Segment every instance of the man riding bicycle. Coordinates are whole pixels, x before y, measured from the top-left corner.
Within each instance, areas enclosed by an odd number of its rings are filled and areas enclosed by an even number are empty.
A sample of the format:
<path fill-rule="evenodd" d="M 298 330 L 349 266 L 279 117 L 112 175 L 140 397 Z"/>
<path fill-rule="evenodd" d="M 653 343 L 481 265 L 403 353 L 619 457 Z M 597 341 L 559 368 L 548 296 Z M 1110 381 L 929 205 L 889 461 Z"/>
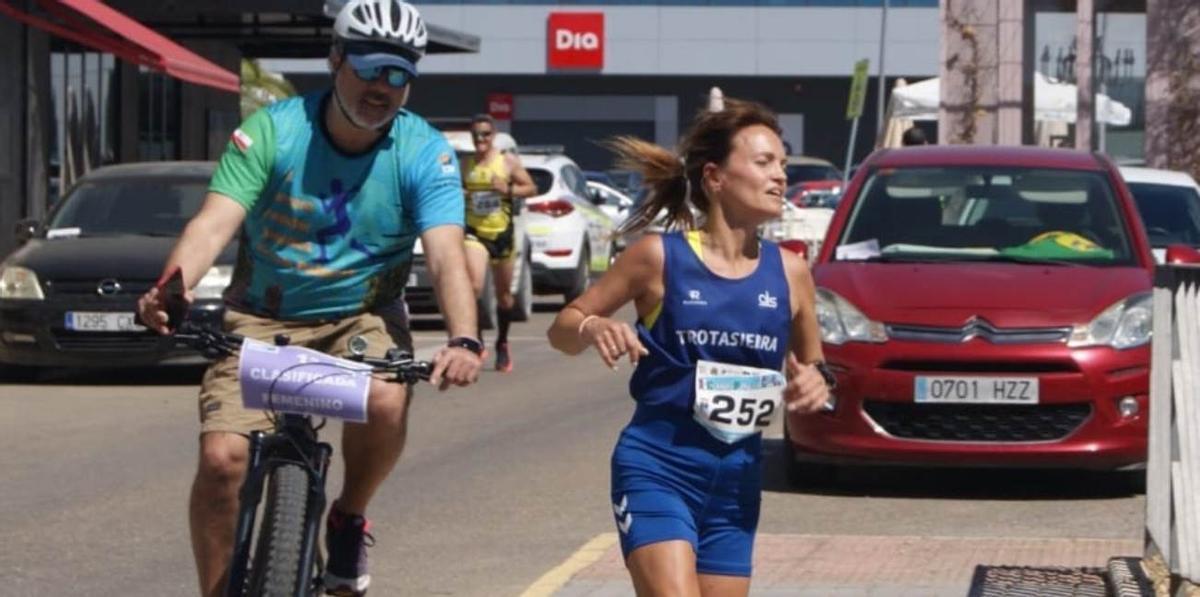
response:
<path fill-rule="evenodd" d="M 415 240 L 420 236 L 451 340 L 435 356 L 431 381 L 441 387 L 474 383 L 480 368 L 481 345 L 475 340 L 476 310 L 463 249 L 464 204 L 455 154 L 442 135 L 416 114 L 403 110 L 428 37 L 418 10 L 401 0 L 351 0 L 337 14 L 329 63 L 334 82 L 331 90 L 282 101 L 254 113 L 233 133 L 200 211 L 188 224 L 165 265 L 164 273 L 181 266 L 188 289 L 198 282 L 233 235 L 239 233 L 239 254 L 232 281 L 225 294 L 225 329 L 233 333 L 268 341 L 277 334 L 287 334 L 292 344 L 345 355 L 349 338 L 357 335 L 369 341 L 368 356 L 381 356 L 396 345 L 378 311 L 392 307 L 406 282 Z M 239 488 L 247 468 L 248 434 L 273 427 L 264 413 L 241 407 L 236 356 L 215 361 L 204 375 L 200 393 L 200 459 L 189 502 L 192 542 L 203 596 L 221 594 L 233 543 Z M 326 529 L 326 590 L 335 595 L 363 595 L 370 581 L 366 566 L 367 522 L 364 516 L 369 501 L 397 462 L 404 444 L 409 393 L 406 385 L 371 380 L 367 424 L 346 423 L 341 444 L 346 473 L 342 492 L 331 506 Z M 139 300 L 140 317 L 159 333 L 169 333 L 162 295 L 154 288 Z"/>

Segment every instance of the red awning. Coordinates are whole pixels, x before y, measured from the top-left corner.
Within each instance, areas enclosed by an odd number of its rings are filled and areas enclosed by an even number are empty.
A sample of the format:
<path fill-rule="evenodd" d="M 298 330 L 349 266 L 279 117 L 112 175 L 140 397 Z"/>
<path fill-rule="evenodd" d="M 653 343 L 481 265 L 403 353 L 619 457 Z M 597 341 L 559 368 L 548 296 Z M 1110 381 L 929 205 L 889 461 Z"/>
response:
<path fill-rule="evenodd" d="M 56 18 L 52 20 L 21 10 L 5 0 L 0 0 L 0 13 L 53 34 L 104 52 L 111 53 L 129 62 L 155 69 L 185 81 L 235 93 L 239 92 L 239 77 L 152 30 L 126 15 L 96 0 L 37 0 L 45 10 Z"/>

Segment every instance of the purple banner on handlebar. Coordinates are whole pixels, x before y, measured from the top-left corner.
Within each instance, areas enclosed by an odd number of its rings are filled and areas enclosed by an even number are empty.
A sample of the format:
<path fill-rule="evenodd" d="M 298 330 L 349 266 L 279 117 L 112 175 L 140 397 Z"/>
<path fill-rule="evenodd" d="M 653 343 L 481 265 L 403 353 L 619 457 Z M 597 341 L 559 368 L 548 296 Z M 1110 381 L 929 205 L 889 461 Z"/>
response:
<path fill-rule="evenodd" d="M 371 369 L 369 365 L 335 357 L 310 349 L 292 346 L 279 346 L 246 338 L 242 344 L 239 360 L 239 376 L 244 406 L 249 409 L 306 414 L 333 418 L 362 423 L 367 422 L 367 403 Z"/>

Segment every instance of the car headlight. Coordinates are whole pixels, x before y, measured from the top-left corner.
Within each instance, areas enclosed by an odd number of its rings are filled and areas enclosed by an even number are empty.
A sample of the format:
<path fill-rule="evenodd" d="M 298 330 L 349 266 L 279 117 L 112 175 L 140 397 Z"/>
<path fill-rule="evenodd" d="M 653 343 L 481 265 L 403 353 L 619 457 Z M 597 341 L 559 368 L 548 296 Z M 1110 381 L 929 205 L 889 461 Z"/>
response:
<path fill-rule="evenodd" d="M 225 288 L 230 284 L 232 276 L 232 266 L 214 266 L 204 275 L 193 290 L 195 300 L 212 299 L 220 299 Z"/>
<path fill-rule="evenodd" d="M 33 271 L 27 268 L 16 266 L 6 266 L 0 269 L 0 299 L 11 299 L 44 300 L 44 296 L 37 277 Z"/>
<path fill-rule="evenodd" d="M 822 341 L 839 346 L 848 341 L 879 343 L 887 341 L 886 331 L 882 323 L 871 320 L 849 302 L 828 289 L 820 288 L 816 290 L 816 302 L 815 309 L 822 336 Z"/>
<path fill-rule="evenodd" d="M 1152 318 L 1153 310 L 1152 295 L 1148 293 L 1141 293 L 1120 301 L 1109 307 L 1088 323 L 1074 325 L 1067 346 L 1074 347 L 1110 346 L 1119 350 L 1141 346 L 1150 342 L 1152 334 Z"/>

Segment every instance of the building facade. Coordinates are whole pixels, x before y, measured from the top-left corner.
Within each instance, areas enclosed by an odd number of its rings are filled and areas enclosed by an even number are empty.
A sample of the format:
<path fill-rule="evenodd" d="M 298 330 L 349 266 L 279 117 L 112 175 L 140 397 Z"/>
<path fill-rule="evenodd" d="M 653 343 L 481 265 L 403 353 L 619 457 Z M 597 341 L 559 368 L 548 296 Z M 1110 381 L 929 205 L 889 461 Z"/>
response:
<path fill-rule="evenodd" d="M 561 144 L 585 168 L 606 168 L 611 158 L 595 141 L 617 134 L 632 134 L 672 146 L 686 122 L 707 103 L 709 90 L 716 85 L 726 96 L 762 101 L 780 113 L 785 139 L 793 151 L 843 162 L 851 123 L 845 119 L 850 77 L 856 60 L 871 60 L 867 107 L 859 129 L 856 159 L 872 150 L 877 126 L 876 91 L 882 11 L 879 0 L 672 1 L 642 2 L 632 0 L 589 4 L 430 2 L 418 4 L 428 20 L 480 37 L 478 54 L 426 57 L 410 105 L 417 112 L 436 121 L 454 121 L 482 111 L 490 113 L 523 144 Z M 889 81 L 937 76 L 938 0 L 890 0 L 885 66 Z M 283 72 L 301 89 L 315 89 L 328 83 L 322 66 L 279 61 L 268 67 Z"/>

